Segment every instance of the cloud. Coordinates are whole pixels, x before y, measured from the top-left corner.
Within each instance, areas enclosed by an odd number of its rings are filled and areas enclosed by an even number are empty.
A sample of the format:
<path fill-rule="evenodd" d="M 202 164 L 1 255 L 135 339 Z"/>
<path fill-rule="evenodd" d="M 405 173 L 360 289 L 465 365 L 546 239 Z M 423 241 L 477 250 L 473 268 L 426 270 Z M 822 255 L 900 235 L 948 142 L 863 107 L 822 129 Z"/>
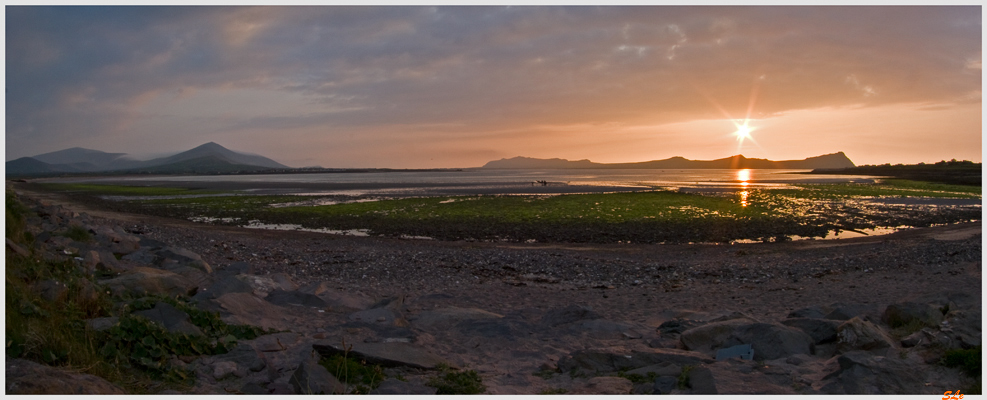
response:
<path fill-rule="evenodd" d="M 592 124 L 655 125 L 744 116 L 754 98 L 753 112 L 762 117 L 821 107 L 867 107 L 920 103 L 939 107 L 979 100 L 981 61 L 980 7 L 169 7 L 7 7 L 7 130 L 8 158 L 39 153 L 41 141 L 68 144 L 99 143 L 100 137 L 162 135 L 169 129 L 151 127 L 160 115 L 147 107 L 153 97 L 180 91 L 200 94 L 172 97 L 176 119 L 186 115 L 203 123 L 198 136 L 244 129 L 276 135 L 280 128 L 342 136 L 350 128 L 370 135 L 368 127 L 414 131 L 414 127 L 471 127 L 455 130 L 461 137 L 536 126 Z M 242 104 L 244 93 L 253 93 L 255 104 L 270 101 L 285 105 L 304 100 L 305 107 L 259 107 L 256 113 L 230 113 L 221 103 Z M 224 93 L 232 97 L 213 96 L 213 104 L 201 104 L 202 93 Z M 304 135 L 290 139 L 304 143 Z"/>

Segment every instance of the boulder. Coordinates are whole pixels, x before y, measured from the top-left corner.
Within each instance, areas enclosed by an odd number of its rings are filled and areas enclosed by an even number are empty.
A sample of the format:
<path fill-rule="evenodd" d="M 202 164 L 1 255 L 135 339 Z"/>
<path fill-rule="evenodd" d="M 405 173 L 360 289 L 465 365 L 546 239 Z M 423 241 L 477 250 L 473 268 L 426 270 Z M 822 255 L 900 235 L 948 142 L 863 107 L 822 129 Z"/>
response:
<path fill-rule="evenodd" d="M 79 394 L 125 394 L 123 389 L 97 376 L 54 368 L 23 359 L 13 359 L 8 356 L 5 363 L 5 386 L 7 395 L 45 394 L 54 395 Z"/>
<path fill-rule="evenodd" d="M 857 317 L 865 318 L 877 313 L 877 308 L 873 305 L 854 303 L 835 303 L 828 306 L 828 312 L 825 317 L 825 319 L 839 320 L 848 320 Z"/>
<path fill-rule="evenodd" d="M 297 291 L 303 293 L 313 294 L 317 296 L 327 303 L 327 307 L 333 311 L 348 312 L 360 311 L 369 308 L 373 303 L 370 299 L 356 294 L 347 293 L 333 289 L 329 282 L 312 283 L 301 287 Z"/>
<path fill-rule="evenodd" d="M 947 312 L 944 320 L 940 326 L 941 331 L 949 335 L 955 341 L 949 346 L 952 348 L 970 348 L 976 346 L 981 345 L 982 330 L 982 311 L 979 309 L 960 309 Z"/>
<path fill-rule="evenodd" d="M 229 293 L 253 293 L 253 288 L 243 281 L 232 276 L 226 276 L 218 279 L 206 288 L 200 292 L 208 299 L 217 298 Z"/>
<path fill-rule="evenodd" d="M 671 376 L 658 376 L 655 380 L 653 386 L 653 394 L 671 394 L 673 390 L 677 389 L 678 385 L 678 378 Z"/>
<path fill-rule="evenodd" d="M 718 392 L 715 379 L 711 370 L 702 366 L 698 366 L 690 369 L 688 373 L 688 381 L 687 385 L 691 390 L 691 394 L 718 394 Z"/>
<path fill-rule="evenodd" d="M 387 308 L 374 308 L 366 310 L 360 311 L 351 314 L 347 317 L 351 321 L 386 325 L 407 327 L 408 323 L 400 313 Z"/>
<path fill-rule="evenodd" d="M 503 318 L 502 315 L 474 308 L 464 308 L 451 307 L 422 312 L 412 322 L 414 327 L 427 331 L 441 331 L 449 329 L 461 322 Z"/>
<path fill-rule="evenodd" d="M 882 316 L 882 321 L 886 323 L 893 328 L 916 323 L 923 326 L 937 326 L 943 318 L 943 314 L 938 307 L 926 303 L 910 302 L 904 302 L 889 305 L 885 310 Z"/>
<path fill-rule="evenodd" d="M 702 352 L 712 356 L 717 350 L 743 344 L 751 344 L 754 350 L 754 360 L 770 360 L 785 357 L 796 354 L 808 354 L 812 352 L 814 341 L 810 336 L 800 330 L 779 324 L 753 323 L 745 319 L 737 319 L 708 324 L 683 332 L 680 338 L 686 349 Z"/>
<path fill-rule="evenodd" d="M 455 368 L 455 364 L 420 347 L 407 343 L 396 342 L 384 343 L 354 343 L 345 347 L 332 341 L 324 340 L 313 344 L 313 349 L 323 356 L 328 357 L 335 355 L 342 355 L 347 357 L 365 361 L 372 364 L 377 364 L 387 367 L 398 367 L 405 366 L 423 369 L 436 369 L 441 363 Z"/>
<path fill-rule="evenodd" d="M 274 305 L 249 293 L 228 293 L 214 300 L 224 309 L 233 315 L 223 317 L 224 322 L 235 324 L 242 324 L 258 326 L 268 329 L 286 330 L 292 328 L 286 320 L 287 310 L 282 307 Z"/>
<path fill-rule="evenodd" d="M 754 321 L 744 318 L 742 319 L 735 319 L 711 323 L 695 327 L 682 332 L 680 335 L 680 340 L 685 349 L 690 350 L 697 351 L 712 355 L 715 351 L 723 346 L 732 335 L 735 329 L 752 324 Z M 756 353 L 760 349 L 755 349 Z"/>
<path fill-rule="evenodd" d="M 323 367 L 313 360 L 307 360 L 302 362 L 291 376 L 289 382 L 293 387 L 296 393 L 303 394 L 345 394 L 345 386 L 334 376 Z"/>
<path fill-rule="evenodd" d="M 165 302 L 157 302 L 154 308 L 135 312 L 133 314 L 142 316 L 163 326 L 167 331 L 175 333 L 182 333 L 190 335 L 203 335 L 203 333 L 198 327 L 191 323 L 190 315 Z"/>
<path fill-rule="evenodd" d="M 327 307 L 327 303 L 319 297 L 315 295 L 294 291 L 285 291 L 280 289 L 276 289 L 268 294 L 268 295 L 265 299 L 273 304 L 281 306 L 296 306 L 322 308 L 323 309 Z"/>
<path fill-rule="evenodd" d="M 179 264 L 193 267 L 198 269 L 207 274 L 212 274 L 213 270 L 209 264 L 202 260 L 201 256 L 187 249 L 173 246 L 169 246 L 161 249 L 157 252 L 155 260 L 156 263 L 163 266 L 171 261 Z"/>
<path fill-rule="evenodd" d="M 851 351 L 840 356 L 837 360 L 839 369 L 823 378 L 823 382 L 830 381 L 822 385 L 821 391 L 828 394 L 916 394 L 924 392 L 923 377 L 918 374 L 914 366 L 902 360 L 891 357 L 876 356 L 864 351 Z"/>
<path fill-rule="evenodd" d="M 436 395 L 437 389 L 433 387 L 427 386 L 419 382 L 407 382 L 392 378 L 388 378 L 381 382 L 379 386 L 368 394 L 375 395 Z"/>
<path fill-rule="evenodd" d="M 814 344 L 820 344 L 832 342 L 837 340 L 837 329 L 842 322 L 838 320 L 833 320 L 809 318 L 792 318 L 780 322 L 784 325 L 798 329 L 809 335 L 812 339 Z"/>
<path fill-rule="evenodd" d="M 117 296 L 128 294 L 139 296 L 159 294 L 169 296 L 194 294 L 197 286 L 185 278 L 175 273 L 158 269 L 145 267 L 136 267 L 115 278 L 99 282 Z"/>
<path fill-rule="evenodd" d="M 262 298 L 266 297 L 272 291 L 280 289 L 280 285 L 276 282 L 269 278 L 255 275 L 237 275 L 236 278 L 241 280 L 252 288 L 255 295 Z"/>
<path fill-rule="evenodd" d="M 281 290 L 286 291 L 296 291 L 299 287 L 293 280 L 290 276 L 284 273 L 279 273 L 270 274 L 269 278 L 277 284 Z"/>
<path fill-rule="evenodd" d="M 634 385 L 631 381 L 624 378 L 611 376 L 602 376 L 589 379 L 584 386 L 575 389 L 572 394 L 630 394 L 634 387 Z"/>
<path fill-rule="evenodd" d="M 583 320 L 598 319 L 603 316 L 593 311 L 590 307 L 575 305 L 570 305 L 563 308 L 554 308 L 549 310 L 541 319 L 540 323 L 549 327 L 554 327 Z"/>
<path fill-rule="evenodd" d="M 855 350 L 859 350 L 872 351 L 878 354 L 883 354 L 888 349 L 893 347 L 893 339 L 877 326 L 858 317 L 854 317 L 840 325 L 837 329 L 838 340 L 837 341 L 837 349 L 843 353 Z"/>
<path fill-rule="evenodd" d="M 629 354 L 616 353 L 605 350 L 577 350 L 559 360 L 558 367 L 561 372 L 566 373 L 589 375 L 595 375 L 620 371 L 627 371 L 656 365 L 662 368 L 668 368 L 672 365 L 678 366 L 703 364 L 713 362 L 713 359 L 703 354 L 691 351 L 675 349 L 651 349 L 647 351 L 634 351 Z"/>

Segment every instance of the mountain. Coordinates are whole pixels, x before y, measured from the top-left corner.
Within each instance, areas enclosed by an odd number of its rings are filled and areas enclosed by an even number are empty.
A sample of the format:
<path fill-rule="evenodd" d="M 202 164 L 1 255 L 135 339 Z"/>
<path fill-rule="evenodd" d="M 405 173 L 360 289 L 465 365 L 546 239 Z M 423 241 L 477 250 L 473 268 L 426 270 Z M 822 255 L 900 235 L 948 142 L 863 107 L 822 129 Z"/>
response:
<path fill-rule="evenodd" d="M 551 159 L 542 159 L 523 157 L 518 157 L 487 162 L 482 168 L 501 169 L 648 169 L 805 169 L 828 168 L 851 168 L 855 166 L 851 160 L 842 152 L 797 160 L 774 161 L 765 159 L 749 158 L 740 155 L 714 160 L 690 160 L 683 157 L 673 157 L 668 159 L 630 163 L 597 163 L 587 160 L 571 161 L 557 158 Z"/>
<path fill-rule="evenodd" d="M 289 169 L 291 168 L 268 158 L 259 155 L 235 152 L 212 141 L 187 151 L 167 157 L 162 157 L 140 162 L 122 153 L 110 153 L 77 147 L 30 157 L 26 157 L 6 162 L 6 174 L 19 176 L 30 175 L 47 175 L 65 173 L 155 173 L 166 174 L 251 172 L 269 169 Z"/>

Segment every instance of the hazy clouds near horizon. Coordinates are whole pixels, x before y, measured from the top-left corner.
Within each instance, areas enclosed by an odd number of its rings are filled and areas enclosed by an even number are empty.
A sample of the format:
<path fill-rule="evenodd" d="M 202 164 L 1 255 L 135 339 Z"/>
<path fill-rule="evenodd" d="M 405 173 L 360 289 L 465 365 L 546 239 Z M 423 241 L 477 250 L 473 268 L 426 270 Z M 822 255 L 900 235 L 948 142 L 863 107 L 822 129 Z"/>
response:
<path fill-rule="evenodd" d="M 750 157 L 793 159 L 843 150 L 857 163 L 934 161 L 953 157 L 980 161 L 981 7 L 211 7 L 6 7 L 6 154 L 7 160 L 76 146 L 136 154 L 184 150 L 212 140 L 235 150 L 262 154 L 292 166 L 363 167 L 432 167 L 477 166 L 488 160 L 516 156 L 586 158 L 601 162 L 641 161 L 679 155 L 691 158 L 720 158 L 740 152 Z M 743 119 L 750 112 L 756 143 L 736 144 L 728 118 Z"/>

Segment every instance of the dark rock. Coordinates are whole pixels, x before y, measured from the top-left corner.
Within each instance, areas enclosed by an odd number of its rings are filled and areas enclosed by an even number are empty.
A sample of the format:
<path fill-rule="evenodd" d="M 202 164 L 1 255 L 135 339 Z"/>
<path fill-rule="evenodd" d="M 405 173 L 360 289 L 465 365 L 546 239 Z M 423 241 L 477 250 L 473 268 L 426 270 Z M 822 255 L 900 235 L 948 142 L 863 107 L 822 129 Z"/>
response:
<path fill-rule="evenodd" d="M 654 383 L 641 383 L 639 384 L 635 384 L 630 394 L 655 394 Z"/>
<path fill-rule="evenodd" d="M 889 348 L 893 348 L 893 340 L 883 331 L 875 325 L 858 317 L 854 317 L 840 325 L 837 330 L 838 334 L 837 348 L 841 352 L 846 352 L 854 350 L 859 350 L 874 351 L 880 353 Z"/>
<path fill-rule="evenodd" d="M 540 323 L 549 327 L 555 327 L 561 325 L 583 320 L 598 319 L 602 316 L 595 312 L 590 307 L 575 305 L 570 305 L 563 308 L 555 308 L 548 310 L 541 320 Z"/>
<path fill-rule="evenodd" d="M 864 318 L 877 313 L 877 308 L 872 305 L 853 303 L 835 303 L 828 306 L 829 312 L 826 314 L 825 319 L 840 320 L 848 320 L 858 316 Z"/>
<path fill-rule="evenodd" d="M 703 324 L 703 322 L 687 319 L 673 319 L 662 323 L 657 329 L 663 337 L 670 336 L 678 337 L 678 335 L 687 330 Z"/>
<path fill-rule="evenodd" d="M 146 249 L 142 248 L 141 250 L 130 253 L 123 256 L 119 259 L 142 265 L 150 265 L 154 263 L 155 258 L 155 254 L 150 251 Z"/>
<path fill-rule="evenodd" d="M 175 273 L 158 269 L 145 267 L 136 267 L 115 278 L 100 282 L 103 286 L 109 289 L 114 295 L 119 296 L 127 293 L 139 296 L 151 294 L 157 294 L 170 296 L 195 294 L 196 286 L 187 279 Z"/>
<path fill-rule="evenodd" d="M 253 290 L 251 286 L 233 276 L 224 276 L 214 282 L 204 290 L 202 291 L 207 297 L 205 298 L 217 298 L 229 293 L 252 293 Z"/>
<path fill-rule="evenodd" d="M 718 394 L 715 380 L 712 371 L 705 367 L 701 366 L 697 366 L 690 369 L 688 373 L 688 387 L 692 389 L 691 393 L 696 394 Z"/>
<path fill-rule="evenodd" d="M 680 366 L 685 365 L 693 365 L 713 362 L 712 358 L 696 352 L 674 349 L 653 349 L 649 351 L 635 351 L 628 354 L 620 354 L 599 350 L 580 350 L 573 352 L 559 360 L 558 365 L 560 372 L 587 375 L 595 375 L 620 371 L 632 370 L 649 366 L 657 365 L 666 367 L 671 364 Z"/>
<path fill-rule="evenodd" d="M 167 331 L 177 333 L 183 333 L 191 335 L 204 335 L 198 327 L 191 323 L 191 319 L 188 314 L 167 303 L 161 302 L 157 302 L 153 309 L 138 311 L 132 314 L 143 316 L 163 326 Z"/>
<path fill-rule="evenodd" d="M 937 326 L 943 318 L 943 314 L 938 307 L 926 303 L 908 302 L 903 302 L 890 305 L 886 308 L 881 320 L 893 328 L 916 323 L 926 326 Z"/>
<path fill-rule="evenodd" d="M 941 326 L 941 330 L 955 340 L 949 347 L 954 349 L 959 347 L 967 349 L 981 344 L 982 312 L 980 309 L 961 309 L 948 312 Z"/>
<path fill-rule="evenodd" d="M 439 364 L 454 366 L 452 362 L 433 354 L 425 349 L 411 344 L 398 342 L 384 343 L 354 343 L 344 348 L 340 345 L 328 340 L 313 343 L 313 348 L 324 357 L 330 357 L 334 355 L 344 355 L 353 359 L 365 360 L 369 363 L 381 365 L 385 367 L 395 367 L 406 366 L 424 369 L 436 369 Z"/>
<path fill-rule="evenodd" d="M 400 313 L 387 308 L 373 308 L 367 310 L 359 311 L 351 314 L 347 317 L 350 321 L 377 324 L 399 326 L 408 326 L 408 323 Z"/>
<path fill-rule="evenodd" d="M 5 364 L 5 387 L 7 395 L 44 394 L 125 394 L 123 389 L 97 376 L 58 369 L 21 359 L 14 359 L 7 356 Z"/>
<path fill-rule="evenodd" d="M 245 262 L 239 261 L 232 263 L 228 266 L 220 271 L 224 274 L 231 275 L 254 275 L 254 270 L 252 266 Z"/>
<path fill-rule="evenodd" d="M 828 394 L 915 394 L 923 392 L 923 377 L 918 375 L 914 367 L 905 361 L 891 357 L 881 357 L 862 351 L 854 351 L 843 354 L 837 360 L 840 369 L 824 377 L 824 381 L 832 379 L 830 383 L 823 385 L 823 391 Z"/>
<path fill-rule="evenodd" d="M 449 307 L 420 313 L 412 322 L 415 327 L 427 331 L 440 331 L 449 329 L 464 321 L 473 321 L 504 318 L 501 315 L 474 308 L 465 308 Z"/>
<path fill-rule="evenodd" d="M 569 331 L 576 333 L 584 333 L 591 337 L 605 339 L 639 338 L 643 335 L 637 331 L 637 326 L 629 323 L 613 321 L 602 319 L 595 319 L 591 320 L 585 320 L 574 323 L 570 326 Z"/>
<path fill-rule="evenodd" d="M 266 366 L 266 362 L 261 352 L 256 349 L 250 344 L 241 342 L 237 346 L 227 353 L 222 355 L 217 356 L 217 360 L 228 361 L 233 362 L 247 370 L 254 372 L 262 371 Z"/>
<path fill-rule="evenodd" d="M 272 304 L 249 293 L 229 293 L 213 300 L 232 315 L 222 318 L 228 323 L 258 326 L 268 329 L 286 330 L 292 328 L 285 317 L 288 313 L 286 309 Z"/>
<path fill-rule="evenodd" d="M 306 360 L 300 364 L 291 377 L 289 381 L 296 393 L 303 394 L 345 394 L 345 386 L 322 366 L 312 360 Z"/>
<path fill-rule="evenodd" d="M 390 378 L 380 382 L 382 383 L 368 394 L 375 395 L 399 395 L 403 394 L 414 395 L 436 395 L 437 389 L 420 383 L 412 382 L 406 382 L 396 379 Z"/>
<path fill-rule="evenodd" d="M 241 387 L 240 393 L 251 395 L 251 394 L 256 395 L 263 395 L 270 394 L 270 390 L 254 382 L 250 382 Z"/>
<path fill-rule="evenodd" d="M 103 317 L 90 319 L 85 320 L 87 327 L 92 330 L 99 332 L 109 329 L 119 321 L 119 317 Z"/>
<path fill-rule="evenodd" d="M 323 309 L 327 307 L 327 303 L 316 295 L 298 292 L 296 291 L 286 291 L 277 289 L 268 294 L 268 295 L 265 299 L 270 303 L 281 306 L 297 306 L 323 308 Z"/>
<path fill-rule="evenodd" d="M 746 319 L 735 319 L 711 323 L 689 329 L 681 333 L 680 340 L 685 349 L 702 352 L 710 355 L 714 354 L 716 350 L 722 347 L 732 335 L 734 330 L 742 326 L 749 325 L 755 321 Z M 759 350 L 755 348 L 755 353 Z"/>
<path fill-rule="evenodd" d="M 809 335 L 813 340 L 814 344 L 828 343 L 837 340 L 837 328 L 843 321 L 834 320 L 805 318 L 793 318 L 780 322 L 784 325 L 799 329 Z"/>
<path fill-rule="evenodd" d="M 655 379 L 653 386 L 653 394 L 669 394 L 678 387 L 678 381 L 677 377 L 669 376 L 660 376 Z"/>
<path fill-rule="evenodd" d="M 290 276 L 284 273 L 278 273 L 270 274 L 269 278 L 279 285 L 280 289 L 288 292 L 297 290 L 299 287 L 291 278 Z"/>
<path fill-rule="evenodd" d="M 720 349 L 745 344 L 751 344 L 754 350 L 754 360 L 770 360 L 789 356 L 795 354 L 808 354 L 812 352 L 813 341 L 811 337 L 800 330 L 779 324 L 753 323 L 744 319 L 736 319 L 709 324 L 692 329 L 682 333 L 681 340 L 687 349 L 698 351 L 711 355 Z"/>
<path fill-rule="evenodd" d="M 22 257 L 29 257 L 30 253 L 28 250 L 12 241 L 10 238 L 6 238 L 6 245 L 7 249 L 11 250 L 16 254 Z"/>

